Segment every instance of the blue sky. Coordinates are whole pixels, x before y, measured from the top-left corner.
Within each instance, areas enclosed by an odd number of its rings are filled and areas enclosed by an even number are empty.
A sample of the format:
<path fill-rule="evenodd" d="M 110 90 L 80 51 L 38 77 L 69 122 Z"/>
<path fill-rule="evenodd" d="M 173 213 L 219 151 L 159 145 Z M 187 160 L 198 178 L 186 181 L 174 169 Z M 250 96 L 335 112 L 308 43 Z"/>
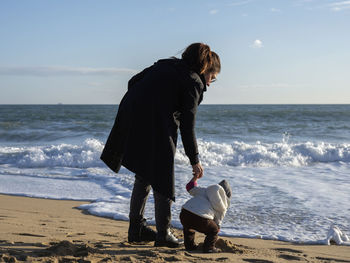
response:
<path fill-rule="evenodd" d="M 58 103 L 97 104 L 118 104 L 125 93 L 128 79 L 134 74 L 161 58 L 180 55 L 182 50 L 192 42 L 205 42 L 221 56 L 222 70 L 217 81 L 208 89 L 203 103 L 247 104 L 324 103 L 350 103 L 350 1 L 310 0 L 152 0 L 145 1 L 91 0 L 30 1 L 1 0 L 0 5 L 0 104 L 54 104 Z"/>

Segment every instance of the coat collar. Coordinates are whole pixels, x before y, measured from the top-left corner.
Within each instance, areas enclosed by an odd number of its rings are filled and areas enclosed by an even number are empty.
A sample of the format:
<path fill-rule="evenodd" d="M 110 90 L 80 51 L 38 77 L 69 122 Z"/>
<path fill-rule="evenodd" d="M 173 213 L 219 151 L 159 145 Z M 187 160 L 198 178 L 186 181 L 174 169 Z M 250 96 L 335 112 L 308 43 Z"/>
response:
<path fill-rule="evenodd" d="M 201 80 L 203 84 L 203 88 L 204 86 L 203 91 L 204 92 L 208 91 L 207 90 L 207 87 L 204 74 L 199 74 Z"/>

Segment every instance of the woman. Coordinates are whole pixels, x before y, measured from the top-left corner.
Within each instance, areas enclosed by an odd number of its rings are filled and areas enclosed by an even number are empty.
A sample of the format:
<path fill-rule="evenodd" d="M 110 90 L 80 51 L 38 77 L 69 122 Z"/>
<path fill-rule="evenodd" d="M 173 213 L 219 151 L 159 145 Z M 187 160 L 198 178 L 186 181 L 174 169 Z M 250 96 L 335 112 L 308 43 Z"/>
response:
<path fill-rule="evenodd" d="M 184 148 L 192 166 L 194 176 L 200 178 L 203 174 L 203 169 L 198 158 L 198 150 L 195 133 L 195 119 L 197 107 L 202 100 L 204 91 L 215 79 L 221 68 L 220 60 L 217 54 L 211 51 L 208 45 L 201 43 L 194 43 L 187 47 L 183 53 L 181 59 L 173 58 L 160 60 L 131 78 L 128 83 L 128 90 L 120 103 L 115 122 L 102 153 L 101 158 L 113 171 L 118 172 L 122 165 L 131 171 L 135 173 L 135 181 L 130 203 L 130 222 L 128 234 L 128 242 L 147 241 L 155 241 L 155 246 L 177 247 L 180 243 L 169 231 L 171 216 L 171 202 L 175 201 L 174 180 L 174 159 L 176 148 L 178 127 L 180 131 Z M 146 202 L 151 188 L 153 189 L 155 202 L 155 216 L 157 233 L 148 227 L 143 216 Z"/>

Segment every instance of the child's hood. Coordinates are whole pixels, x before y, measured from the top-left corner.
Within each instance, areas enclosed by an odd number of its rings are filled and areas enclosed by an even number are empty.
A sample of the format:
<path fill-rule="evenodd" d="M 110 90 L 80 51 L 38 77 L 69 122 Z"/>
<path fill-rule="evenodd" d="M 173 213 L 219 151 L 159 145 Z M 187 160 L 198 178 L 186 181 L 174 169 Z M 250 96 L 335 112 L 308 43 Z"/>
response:
<path fill-rule="evenodd" d="M 229 199 L 231 198 L 232 194 L 232 190 L 230 185 L 228 181 L 224 180 L 223 180 L 218 184 L 224 189 L 226 194 Z"/>

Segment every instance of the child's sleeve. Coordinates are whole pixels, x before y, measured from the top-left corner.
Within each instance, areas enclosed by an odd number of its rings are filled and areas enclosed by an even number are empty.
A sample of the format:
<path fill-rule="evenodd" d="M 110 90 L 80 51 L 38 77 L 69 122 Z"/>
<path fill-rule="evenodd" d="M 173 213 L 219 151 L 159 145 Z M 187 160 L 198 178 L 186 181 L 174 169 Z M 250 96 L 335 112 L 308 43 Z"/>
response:
<path fill-rule="evenodd" d="M 206 188 L 198 187 L 197 181 L 192 181 L 192 180 L 186 185 L 186 189 L 190 195 L 195 196 L 202 193 L 203 194 Z"/>

